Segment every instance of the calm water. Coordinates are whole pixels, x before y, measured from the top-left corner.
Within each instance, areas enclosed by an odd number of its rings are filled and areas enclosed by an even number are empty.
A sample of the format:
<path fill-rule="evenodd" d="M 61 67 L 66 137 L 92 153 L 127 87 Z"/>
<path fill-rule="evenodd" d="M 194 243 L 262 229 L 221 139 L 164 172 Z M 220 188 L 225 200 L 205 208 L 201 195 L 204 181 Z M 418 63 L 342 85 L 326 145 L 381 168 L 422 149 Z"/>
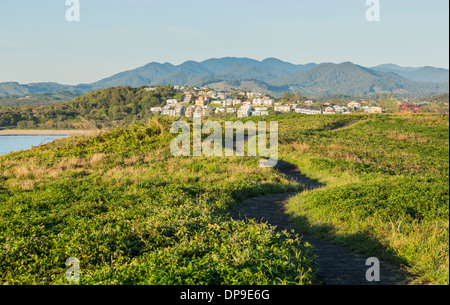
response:
<path fill-rule="evenodd" d="M 64 138 L 67 136 L 41 136 L 35 135 L 37 136 L 0 136 L 0 155 L 2 155 L 17 151 L 30 149 L 33 146 L 37 146 L 51 142 L 57 139 Z"/>

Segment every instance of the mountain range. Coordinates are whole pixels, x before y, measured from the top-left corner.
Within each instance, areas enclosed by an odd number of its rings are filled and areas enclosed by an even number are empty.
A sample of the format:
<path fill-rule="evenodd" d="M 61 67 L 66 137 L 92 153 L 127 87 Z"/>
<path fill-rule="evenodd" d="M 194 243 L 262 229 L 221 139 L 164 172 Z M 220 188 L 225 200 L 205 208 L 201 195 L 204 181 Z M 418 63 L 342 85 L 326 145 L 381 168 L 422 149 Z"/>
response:
<path fill-rule="evenodd" d="M 18 95 L 67 91 L 79 94 L 83 94 L 95 90 L 116 86 L 171 85 L 207 86 L 220 90 L 226 90 L 231 88 L 246 89 L 277 95 L 288 91 L 301 93 L 310 97 L 341 94 L 355 96 L 367 96 L 383 93 L 387 94 L 423 97 L 449 92 L 449 70 L 432 67 L 401 67 L 394 64 L 387 64 L 369 68 L 347 62 L 337 64 L 329 63 L 297 65 L 274 58 L 270 58 L 260 61 L 247 58 L 226 57 L 218 59 L 210 59 L 200 62 L 188 61 L 178 65 L 153 62 L 141 67 L 131 70 L 122 72 L 90 84 L 81 84 L 74 86 L 55 83 L 36 83 L 23 85 L 16 82 L 0 83 L 0 95 Z"/>

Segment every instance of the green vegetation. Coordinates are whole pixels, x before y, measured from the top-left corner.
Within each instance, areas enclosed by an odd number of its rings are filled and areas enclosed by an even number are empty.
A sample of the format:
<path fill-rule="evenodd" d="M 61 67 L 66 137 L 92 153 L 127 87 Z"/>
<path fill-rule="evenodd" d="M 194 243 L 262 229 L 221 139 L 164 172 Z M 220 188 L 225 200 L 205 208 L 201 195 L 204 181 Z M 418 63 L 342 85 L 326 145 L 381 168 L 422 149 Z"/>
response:
<path fill-rule="evenodd" d="M 310 248 L 290 233 L 276 233 L 272 227 L 251 222 L 236 221 L 230 218 L 230 210 L 238 199 L 266 194 L 298 190 L 298 187 L 272 169 L 261 169 L 256 158 L 196 158 L 195 162 L 190 158 L 171 156 L 169 149 L 173 135 L 168 132 L 170 121 L 153 120 L 146 125 L 134 125 L 92 137 L 74 137 L 60 140 L 28 151 L 0 156 L 0 284 L 67 284 L 65 273 L 68 268 L 64 263 L 70 256 L 81 260 L 81 284 L 315 284 L 313 259 Z"/>
<path fill-rule="evenodd" d="M 65 91 L 60 92 L 43 94 L 16 95 L 0 96 L 0 107 L 28 106 L 46 106 L 61 103 L 65 101 L 69 101 L 79 96 L 80 95 L 71 92 Z"/>
<path fill-rule="evenodd" d="M 447 94 L 444 94 L 433 96 L 423 99 L 424 101 L 432 103 L 434 102 L 441 103 L 447 103 L 448 106 L 449 100 L 449 93 L 445 93 Z"/>
<path fill-rule="evenodd" d="M 416 283 L 449 284 L 449 278 L 449 177 L 449 126 L 448 116 L 410 115 L 406 116 L 384 115 L 369 116 L 361 115 L 322 117 L 280 116 L 280 146 L 282 158 L 296 164 L 308 176 L 327 185 L 320 189 L 303 193 L 290 200 L 288 211 L 301 230 L 320 238 L 332 241 L 371 256 L 393 261 L 403 266 L 416 277 Z M 333 130 L 352 122 L 358 122 L 344 129 Z"/>
<path fill-rule="evenodd" d="M 448 114 L 449 112 L 449 95 L 448 93 L 446 94 L 438 95 L 423 99 L 423 101 L 428 103 L 430 104 L 421 107 L 421 112 L 426 113 L 443 113 Z"/>
<path fill-rule="evenodd" d="M 393 73 L 384 73 L 373 70 L 348 62 L 339 64 L 325 63 L 311 69 L 295 74 L 270 80 L 267 83 L 274 86 L 287 86 L 292 90 L 313 97 L 338 94 L 356 96 L 377 96 L 380 94 L 391 94 L 395 96 L 429 96 L 448 92 L 448 83 L 431 83 L 412 81 Z"/>
<path fill-rule="evenodd" d="M 93 129 L 97 128 L 101 129 L 128 125 L 132 123 L 146 122 L 151 117 L 150 108 L 156 106 L 160 106 L 165 104 L 166 99 L 175 98 L 181 99 L 181 95 L 174 90 L 172 86 L 160 86 L 154 91 L 147 91 L 142 87 L 137 88 L 127 87 L 116 87 L 92 92 L 76 98 L 72 101 L 44 107 L 0 107 L 0 127 L 5 126 L 16 126 L 21 129 Z"/>
<path fill-rule="evenodd" d="M 65 260 L 71 256 L 81 259 L 83 284 L 306 284 L 315 283 L 313 261 L 309 247 L 301 244 L 293 235 L 286 239 L 266 225 L 231 220 L 230 212 L 235 203 L 244 198 L 287 191 L 299 191 L 298 186 L 273 169 L 260 169 L 256 158 L 177 158 L 170 155 L 170 120 L 159 121 L 148 114 L 148 108 L 159 105 L 169 98 L 179 98 L 169 85 L 149 92 L 141 88 L 119 87 L 93 92 L 74 101 L 44 108 L 0 108 L 30 128 L 83 128 L 86 121 L 98 128 L 127 125 L 97 136 L 62 139 L 41 147 L 0 157 L 0 282 L 6 283 L 64 284 Z M 413 115 L 330 115 L 310 116 L 290 114 L 277 116 L 253 117 L 245 120 L 279 121 L 280 158 L 296 164 L 304 174 L 323 183 L 323 188 L 301 193 L 288 203 L 288 212 L 301 231 L 345 246 L 362 253 L 399 264 L 415 277 L 414 283 L 449 284 L 449 183 L 449 116 Z M 19 110 L 20 117 L 13 116 Z"/>

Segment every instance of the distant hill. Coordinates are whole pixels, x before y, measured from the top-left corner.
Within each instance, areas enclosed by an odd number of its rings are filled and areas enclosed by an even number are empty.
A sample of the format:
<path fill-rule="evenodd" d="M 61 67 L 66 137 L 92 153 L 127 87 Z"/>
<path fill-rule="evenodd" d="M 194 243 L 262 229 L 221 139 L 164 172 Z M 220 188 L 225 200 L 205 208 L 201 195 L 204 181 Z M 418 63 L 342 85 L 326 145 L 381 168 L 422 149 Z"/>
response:
<path fill-rule="evenodd" d="M 206 60 L 202 62 L 188 61 L 180 65 L 176 66 L 169 63 L 162 64 L 158 63 L 151 63 L 136 69 L 120 73 L 91 84 L 96 89 L 105 88 L 120 85 L 134 86 L 149 85 L 165 85 L 169 84 L 178 85 L 202 85 L 212 81 L 235 80 L 244 80 L 267 81 L 276 78 L 307 70 L 316 66 L 316 64 L 296 65 L 273 58 L 260 61 L 247 58 L 240 58 L 226 57 L 226 58 Z"/>
<path fill-rule="evenodd" d="M 412 68 L 414 67 L 402 67 L 392 64 L 387 64 L 374 67 L 372 69 L 377 71 L 384 72 L 388 72 L 395 73 L 409 80 L 424 82 L 429 82 L 442 83 L 449 82 L 449 70 L 440 68 L 430 67 L 431 66 Z"/>
<path fill-rule="evenodd" d="M 290 90 L 300 92 L 310 96 L 321 95 L 341 94 L 356 96 L 364 96 L 373 94 L 386 93 L 397 95 L 430 95 L 448 92 L 449 84 L 429 83 L 412 81 L 402 77 L 394 73 L 383 73 L 347 62 L 340 64 L 325 63 L 309 70 L 298 73 L 293 75 L 272 80 L 268 83 L 275 86 L 289 86 Z"/>
<path fill-rule="evenodd" d="M 69 91 L 79 95 L 95 90 L 118 86 L 128 86 L 137 87 L 147 85 L 165 85 L 169 84 L 178 85 L 203 86 L 208 85 L 215 88 L 235 88 L 239 89 L 252 88 L 252 90 L 276 95 L 288 91 L 299 92 L 312 97 L 337 94 L 358 96 L 382 93 L 425 97 L 448 92 L 448 70 L 430 67 L 414 68 L 402 67 L 392 64 L 382 65 L 370 69 L 349 62 L 340 64 L 325 63 L 320 65 L 313 63 L 302 65 L 297 65 L 274 58 L 270 58 L 260 61 L 248 58 L 225 57 L 209 59 L 201 62 L 188 61 L 179 65 L 153 62 L 135 69 L 119 73 L 93 83 L 74 86 L 51 83 L 42 83 L 23 85 L 14 82 L 6 83 L 0 83 L 0 95 L 19 95 L 35 93 L 52 93 L 62 91 Z"/>

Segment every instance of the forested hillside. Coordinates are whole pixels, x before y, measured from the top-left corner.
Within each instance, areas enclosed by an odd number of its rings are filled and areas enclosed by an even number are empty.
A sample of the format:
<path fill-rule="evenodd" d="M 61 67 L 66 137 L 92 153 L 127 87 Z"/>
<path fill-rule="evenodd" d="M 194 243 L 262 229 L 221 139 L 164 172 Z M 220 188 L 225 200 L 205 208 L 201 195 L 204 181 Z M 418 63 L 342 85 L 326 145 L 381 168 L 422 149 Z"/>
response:
<path fill-rule="evenodd" d="M 142 87 L 137 88 L 127 87 L 115 87 L 92 92 L 74 99 L 74 100 L 55 105 L 43 107 L 0 107 L 0 127 L 5 126 L 14 126 L 25 129 L 41 128 L 52 129 L 85 129 L 100 128 L 124 125 L 129 123 L 142 121 L 149 117 L 149 111 L 151 107 L 163 105 L 167 99 L 176 98 L 180 99 L 179 93 L 174 90 L 172 86 L 159 86 L 153 91 L 147 91 Z"/>
<path fill-rule="evenodd" d="M 64 90 L 79 94 L 115 86 L 132 86 L 157 85 L 204 86 L 223 87 L 234 86 L 239 89 L 244 89 L 249 82 L 258 91 L 274 95 L 289 91 L 294 92 L 307 93 L 309 97 L 317 98 L 324 95 L 337 94 L 361 96 L 383 93 L 404 96 L 425 97 L 448 92 L 448 70 L 430 67 L 426 67 L 414 69 L 400 67 L 393 65 L 383 65 L 372 68 L 363 67 L 350 62 L 336 64 L 330 63 L 297 65 L 274 58 L 270 58 L 260 61 L 248 58 L 225 57 L 209 59 L 201 62 L 187 61 L 179 65 L 152 62 L 138 68 L 118 73 L 89 84 L 81 84 L 74 86 L 62 85 L 54 83 L 41 83 L 22 85 L 14 82 L 0 83 L 0 95 L 18 95 L 36 93 L 51 93 Z"/>

